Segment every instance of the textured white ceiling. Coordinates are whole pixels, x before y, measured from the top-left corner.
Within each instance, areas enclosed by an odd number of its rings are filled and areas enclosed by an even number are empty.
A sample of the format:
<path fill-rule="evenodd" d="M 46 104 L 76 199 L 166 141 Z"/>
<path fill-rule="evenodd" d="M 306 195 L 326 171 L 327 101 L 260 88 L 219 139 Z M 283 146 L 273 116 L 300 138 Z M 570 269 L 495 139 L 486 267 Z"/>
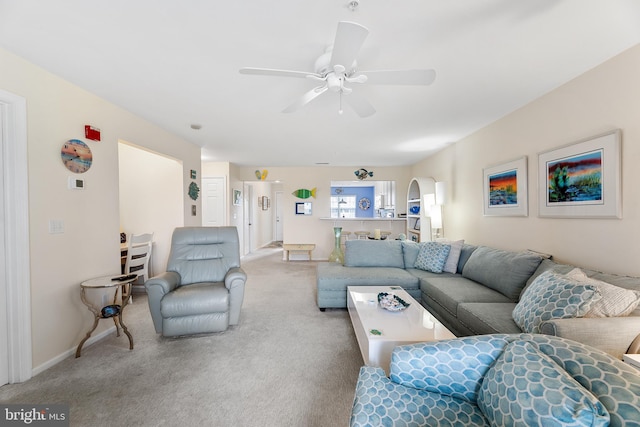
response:
<path fill-rule="evenodd" d="M 330 165 L 361 166 L 408 165 L 486 125 L 640 42 L 640 2 L 635 0 L 362 0 L 354 13 L 347 8 L 347 0 L 250 0 L 229 2 L 206 0 L 0 0 L 0 46 L 204 148 L 203 159 L 256 166 L 305 166 L 327 161 Z M 371 31 L 358 57 L 360 70 L 434 68 L 438 74 L 433 85 L 424 87 L 359 85 L 355 89 L 372 103 L 378 113 L 363 119 L 346 107 L 343 115 L 338 115 L 338 94 L 326 93 L 296 113 L 284 114 L 280 111 L 317 84 L 305 79 L 242 75 L 237 72 L 243 66 L 313 71 L 314 61 L 332 41 L 339 20 L 350 20 L 366 26 Z M 190 128 L 192 122 L 203 126 L 198 132 Z"/>

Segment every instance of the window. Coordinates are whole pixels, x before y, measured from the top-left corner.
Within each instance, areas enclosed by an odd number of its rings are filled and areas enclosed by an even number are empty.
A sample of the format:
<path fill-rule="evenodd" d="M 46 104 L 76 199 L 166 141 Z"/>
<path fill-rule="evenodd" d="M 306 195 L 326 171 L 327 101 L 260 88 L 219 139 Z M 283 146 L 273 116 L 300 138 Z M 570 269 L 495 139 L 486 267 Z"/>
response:
<path fill-rule="evenodd" d="M 343 196 L 331 196 L 331 218 L 356 218 L 356 195 L 345 195 Z"/>

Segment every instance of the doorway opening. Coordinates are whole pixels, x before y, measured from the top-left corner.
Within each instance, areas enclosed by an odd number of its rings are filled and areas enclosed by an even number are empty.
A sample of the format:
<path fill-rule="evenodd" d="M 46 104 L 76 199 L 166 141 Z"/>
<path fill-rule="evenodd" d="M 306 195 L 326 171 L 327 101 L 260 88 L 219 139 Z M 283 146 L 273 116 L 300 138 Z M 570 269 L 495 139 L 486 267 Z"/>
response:
<path fill-rule="evenodd" d="M 120 139 L 118 146 L 119 179 L 120 231 L 126 234 L 155 233 L 149 274 L 152 276 L 165 270 L 170 248 L 171 237 L 174 229 L 184 224 L 183 197 L 183 165 L 179 160 L 150 151 Z"/>
<path fill-rule="evenodd" d="M 263 248 L 281 246 L 283 237 L 284 217 L 282 209 L 283 184 L 278 181 L 245 181 L 243 187 L 243 226 L 244 236 L 243 240 L 244 246 L 243 255 L 247 255 Z"/>

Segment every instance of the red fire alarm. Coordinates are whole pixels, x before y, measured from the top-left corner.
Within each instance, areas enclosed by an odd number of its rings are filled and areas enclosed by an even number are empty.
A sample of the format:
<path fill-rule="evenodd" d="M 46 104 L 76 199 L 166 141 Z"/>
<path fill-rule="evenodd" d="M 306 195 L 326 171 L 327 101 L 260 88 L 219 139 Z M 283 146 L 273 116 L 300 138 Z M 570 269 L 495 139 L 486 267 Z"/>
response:
<path fill-rule="evenodd" d="M 97 128 L 89 125 L 85 125 L 85 137 L 88 139 L 96 141 L 100 141 L 100 129 Z"/>

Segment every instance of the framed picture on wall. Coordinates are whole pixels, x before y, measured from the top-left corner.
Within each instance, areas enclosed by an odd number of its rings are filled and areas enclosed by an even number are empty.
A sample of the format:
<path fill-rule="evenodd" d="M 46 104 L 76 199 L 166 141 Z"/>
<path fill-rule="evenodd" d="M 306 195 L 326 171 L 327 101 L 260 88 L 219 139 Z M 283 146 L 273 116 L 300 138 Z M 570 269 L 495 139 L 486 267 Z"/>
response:
<path fill-rule="evenodd" d="M 237 206 L 241 205 L 242 195 L 241 191 L 239 190 L 234 189 L 233 192 L 233 205 Z"/>
<path fill-rule="evenodd" d="M 538 157 L 539 217 L 588 218 L 621 218 L 621 133 L 619 129 L 587 139 L 563 147 L 540 153 Z"/>
<path fill-rule="evenodd" d="M 295 214 L 298 215 L 312 215 L 312 203 L 310 202 L 296 202 L 295 205 Z"/>
<path fill-rule="evenodd" d="M 528 216 L 527 162 L 527 156 L 523 157 L 491 167 L 483 169 L 483 208 L 485 216 Z"/>

